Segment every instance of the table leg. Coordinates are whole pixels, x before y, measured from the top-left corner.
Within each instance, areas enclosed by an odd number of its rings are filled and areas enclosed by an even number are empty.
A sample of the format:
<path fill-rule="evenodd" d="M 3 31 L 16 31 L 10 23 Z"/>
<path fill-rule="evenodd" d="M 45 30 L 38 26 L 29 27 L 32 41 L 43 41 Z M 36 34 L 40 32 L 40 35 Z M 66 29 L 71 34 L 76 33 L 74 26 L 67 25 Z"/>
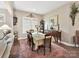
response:
<path fill-rule="evenodd" d="M 44 56 L 45 54 L 45 38 L 44 40 Z"/>

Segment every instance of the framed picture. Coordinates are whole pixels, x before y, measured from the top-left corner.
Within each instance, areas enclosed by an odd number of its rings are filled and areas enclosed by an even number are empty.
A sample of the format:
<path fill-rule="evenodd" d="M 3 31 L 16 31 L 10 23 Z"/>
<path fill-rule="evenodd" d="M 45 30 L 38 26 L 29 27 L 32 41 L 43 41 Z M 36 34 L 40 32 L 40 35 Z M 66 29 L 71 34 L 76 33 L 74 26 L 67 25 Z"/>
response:
<path fill-rule="evenodd" d="M 51 21 L 52 25 L 54 25 L 54 19 L 49 20 Z"/>
<path fill-rule="evenodd" d="M 5 15 L 4 14 L 0 14 L 0 22 L 3 22 L 4 24 L 5 20 Z"/>
<path fill-rule="evenodd" d="M 17 17 L 13 17 L 13 25 L 16 25 L 17 23 Z"/>
<path fill-rule="evenodd" d="M 53 25 L 53 26 L 57 26 L 58 24 L 58 16 L 52 16 L 51 21 L 52 19 Z"/>

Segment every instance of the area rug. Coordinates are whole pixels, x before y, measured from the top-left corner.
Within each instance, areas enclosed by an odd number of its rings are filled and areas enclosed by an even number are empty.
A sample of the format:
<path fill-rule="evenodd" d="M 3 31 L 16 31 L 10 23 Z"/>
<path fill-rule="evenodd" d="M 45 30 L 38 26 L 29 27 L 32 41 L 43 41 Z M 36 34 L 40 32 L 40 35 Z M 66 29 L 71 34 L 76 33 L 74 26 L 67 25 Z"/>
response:
<path fill-rule="evenodd" d="M 31 49 L 28 44 L 27 40 L 19 40 L 19 46 L 18 44 L 13 46 L 11 51 L 10 58 L 63 58 L 76 57 L 76 51 L 72 51 L 72 52 L 67 50 L 64 48 L 54 43 L 52 43 L 52 48 L 51 52 L 47 51 L 50 49 L 46 48 L 46 54 L 44 56 L 43 51 L 43 49 L 39 50 L 38 54 L 36 51 L 31 51 Z"/>

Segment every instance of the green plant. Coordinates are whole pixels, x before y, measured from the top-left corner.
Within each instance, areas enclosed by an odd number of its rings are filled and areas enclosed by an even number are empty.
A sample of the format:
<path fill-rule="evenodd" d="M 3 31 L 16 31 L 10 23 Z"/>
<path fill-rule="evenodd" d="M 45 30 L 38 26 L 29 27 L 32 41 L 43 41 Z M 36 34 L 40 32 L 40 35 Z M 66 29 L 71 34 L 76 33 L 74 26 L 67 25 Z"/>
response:
<path fill-rule="evenodd" d="M 73 27 L 75 23 L 75 18 L 77 13 L 79 12 L 78 9 L 78 8 L 74 2 L 72 6 L 71 5 L 71 10 L 70 15 L 72 22 Z"/>

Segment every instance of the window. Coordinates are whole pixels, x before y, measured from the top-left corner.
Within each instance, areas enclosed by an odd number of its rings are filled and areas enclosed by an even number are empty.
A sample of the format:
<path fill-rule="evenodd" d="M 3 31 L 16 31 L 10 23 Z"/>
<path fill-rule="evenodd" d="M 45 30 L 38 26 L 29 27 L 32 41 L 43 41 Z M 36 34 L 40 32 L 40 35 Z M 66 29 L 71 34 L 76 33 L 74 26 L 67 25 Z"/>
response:
<path fill-rule="evenodd" d="M 3 22 L 4 24 L 5 20 L 5 15 L 0 13 L 0 22 Z"/>
<path fill-rule="evenodd" d="M 30 31 L 28 30 L 33 29 L 35 31 L 36 30 L 35 25 L 39 24 L 36 18 L 30 18 L 24 17 L 22 21 L 22 26 L 23 24 L 22 28 L 23 26 L 22 30 L 23 28 L 23 33 L 26 33 L 26 31 Z"/>

